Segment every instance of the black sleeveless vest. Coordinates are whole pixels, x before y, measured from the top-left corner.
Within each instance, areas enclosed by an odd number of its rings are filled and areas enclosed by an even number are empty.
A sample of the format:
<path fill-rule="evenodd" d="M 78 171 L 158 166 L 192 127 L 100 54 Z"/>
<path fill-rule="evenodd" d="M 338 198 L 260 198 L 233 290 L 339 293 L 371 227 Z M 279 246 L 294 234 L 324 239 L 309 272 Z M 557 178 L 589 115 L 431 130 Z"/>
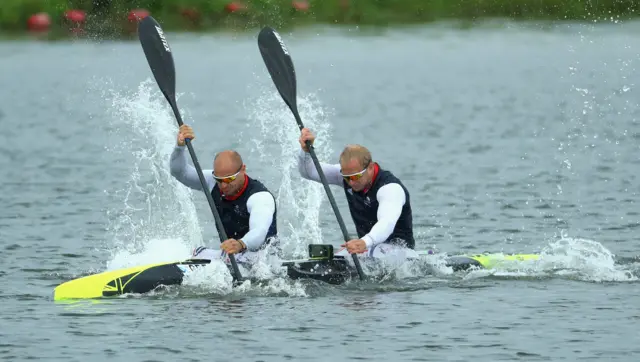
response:
<path fill-rule="evenodd" d="M 226 233 L 229 238 L 240 239 L 249 231 L 249 219 L 250 215 L 247 208 L 247 202 L 250 196 L 258 192 L 269 191 L 261 182 L 247 176 L 248 180 L 248 185 L 242 194 L 236 200 L 228 200 L 223 197 L 220 191 L 218 184 L 216 183 L 212 190 L 211 194 L 218 211 Z M 277 210 L 274 211 L 273 219 L 267 234 L 265 245 L 270 243 L 277 234 Z"/>
<path fill-rule="evenodd" d="M 377 176 L 367 193 L 362 192 L 354 192 L 350 185 L 346 181 L 342 181 L 350 212 L 355 225 L 358 237 L 361 238 L 368 233 L 377 221 L 377 212 L 379 204 L 376 195 L 379 189 L 383 186 L 390 183 L 398 183 L 404 191 L 406 197 L 406 201 L 402 209 L 401 214 L 392 233 L 384 243 L 402 244 L 407 247 L 413 249 L 415 248 L 415 243 L 412 226 L 412 212 L 409 192 L 397 177 L 390 172 L 379 168 Z"/>

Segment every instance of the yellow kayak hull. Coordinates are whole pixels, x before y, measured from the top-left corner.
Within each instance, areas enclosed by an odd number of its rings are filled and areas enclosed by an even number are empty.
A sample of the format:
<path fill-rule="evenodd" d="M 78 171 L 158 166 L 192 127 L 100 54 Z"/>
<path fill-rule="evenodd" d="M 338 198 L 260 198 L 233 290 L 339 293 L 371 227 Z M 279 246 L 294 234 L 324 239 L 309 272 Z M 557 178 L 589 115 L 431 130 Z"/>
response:
<path fill-rule="evenodd" d="M 181 284 L 186 269 L 191 263 L 177 262 L 163 263 L 151 264 L 104 272 L 79 278 L 62 283 L 54 289 L 54 300 L 77 299 L 83 299 L 107 297 L 131 293 L 146 293 L 162 285 L 170 285 Z"/>

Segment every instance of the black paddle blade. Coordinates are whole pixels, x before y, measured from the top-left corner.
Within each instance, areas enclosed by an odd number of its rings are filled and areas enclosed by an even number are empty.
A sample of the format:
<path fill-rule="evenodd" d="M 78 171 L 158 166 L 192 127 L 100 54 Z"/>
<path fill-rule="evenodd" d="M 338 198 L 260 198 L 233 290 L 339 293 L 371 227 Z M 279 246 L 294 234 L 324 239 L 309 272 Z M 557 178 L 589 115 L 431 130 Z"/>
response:
<path fill-rule="evenodd" d="M 279 34 L 273 29 L 267 26 L 262 29 L 258 36 L 258 41 L 259 49 L 265 64 L 278 91 L 293 113 L 297 115 L 296 86 L 296 79 L 294 65 L 287 49 Z"/>
<path fill-rule="evenodd" d="M 147 15 L 139 24 L 138 31 L 138 35 L 145 55 L 153 74 L 160 89 L 175 112 L 176 104 L 175 95 L 176 83 L 175 66 L 170 47 L 165 37 L 163 29 L 153 17 Z M 178 123 L 183 124 L 178 117 Z"/>

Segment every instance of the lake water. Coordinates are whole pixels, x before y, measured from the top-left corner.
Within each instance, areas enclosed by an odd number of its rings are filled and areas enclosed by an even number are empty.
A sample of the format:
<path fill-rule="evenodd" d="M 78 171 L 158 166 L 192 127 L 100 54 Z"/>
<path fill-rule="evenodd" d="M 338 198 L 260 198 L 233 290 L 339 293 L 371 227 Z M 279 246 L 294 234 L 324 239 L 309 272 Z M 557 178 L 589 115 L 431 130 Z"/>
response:
<path fill-rule="evenodd" d="M 304 123 L 318 133 L 316 148 L 320 160 L 334 163 L 346 143 L 360 143 L 370 148 L 374 159 L 400 177 L 410 191 L 418 249 L 433 248 L 443 253 L 498 252 L 544 253 L 546 262 L 521 264 L 515 268 L 455 273 L 443 267 L 419 277 L 403 269 L 382 283 L 332 286 L 276 278 L 268 283 L 231 289 L 226 268 L 213 267 L 184 286 L 148 295 L 54 304 L 52 289 L 64 281 L 92 273 L 151 262 L 188 258 L 193 247 L 220 243 L 204 194 L 188 190 L 169 176 L 168 165 L 178 125 L 154 81 L 138 41 L 5 41 L 0 44 L 0 117 L 5 130 L 1 148 L 0 275 L 0 357 L 7 360 L 122 361 L 283 361 L 401 360 L 406 361 L 637 361 L 640 356 L 640 285 L 639 238 L 640 109 L 637 70 L 640 59 L 640 22 L 544 26 L 508 24 L 462 29 L 439 25 L 371 33 L 355 28 L 315 28 L 281 33 L 293 57 L 298 76 L 299 104 Z M 167 34 L 175 58 L 179 108 L 196 133 L 194 145 L 200 164 L 209 169 L 215 152 L 232 147 L 243 155 L 249 174 L 262 180 L 278 197 L 280 231 L 290 256 L 300 257 L 309 242 L 340 243 L 342 235 L 322 187 L 300 179 L 296 167 L 298 127 L 272 84 L 258 51 L 255 33 Z M 332 189 L 349 231 L 354 232 L 342 192 Z"/>

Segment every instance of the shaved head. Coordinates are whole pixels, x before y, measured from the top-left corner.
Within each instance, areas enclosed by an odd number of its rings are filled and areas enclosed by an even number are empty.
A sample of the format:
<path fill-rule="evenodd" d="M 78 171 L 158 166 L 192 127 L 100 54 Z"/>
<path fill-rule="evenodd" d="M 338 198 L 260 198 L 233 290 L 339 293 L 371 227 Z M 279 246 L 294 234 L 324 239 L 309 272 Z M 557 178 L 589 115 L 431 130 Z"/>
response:
<path fill-rule="evenodd" d="M 222 164 L 231 166 L 233 168 L 237 169 L 241 167 L 243 163 L 242 157 L 237 151 L 231 150 L 225 150 L 220 152 L 215 156 L 214 161 L 214 169 L 218 169 L 215 165 L 219 163 Z"/>
<path fill-rule="evenodd" d="M 239 153 L 233 150 L 225 150 L 215 155 L 214 162 L 214 177 L 227 177 L 237 175 L 233 181 L 227 183 L 225 182 L 218 182 L 218 186 L 225 196 L 229 196 L 234 195 L 242 189 L 245 181 L 245 172 L 246 168 Z"/>

